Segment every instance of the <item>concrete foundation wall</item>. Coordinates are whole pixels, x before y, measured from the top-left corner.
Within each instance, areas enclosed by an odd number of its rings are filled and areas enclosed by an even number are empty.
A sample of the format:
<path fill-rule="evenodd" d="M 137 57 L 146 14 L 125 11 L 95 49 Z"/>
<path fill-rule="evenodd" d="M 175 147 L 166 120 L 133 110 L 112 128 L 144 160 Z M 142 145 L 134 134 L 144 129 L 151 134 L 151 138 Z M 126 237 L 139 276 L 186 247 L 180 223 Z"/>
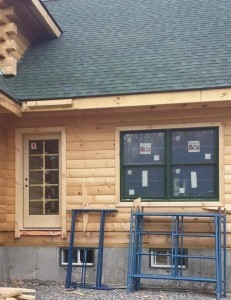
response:
<path fill-rule="evenodd" d="M 65 281 L 66 273 L 66 267 L 60 266 L 60 249 L 57 247 L 0 247 L 0 280 L 15 279 L 31 279 L 46 280 Z M 127 275 L 127 270 L 128 250 L 124 248 L 105 248 L 104 251 L 103 274 L 103 278 L 102 282 L 106 284 L 117 284 L 126 285 Z M 183 270 L 183 275 L 203 277 L 215 277 L 215 272 L 214 263 L 209 260 L 192 259 L 189 260 L 187 268 Z M 214 288 L 213 284 L 172 281 L 170 280 L 165 281 L 159 280 L 145 280 L 141 279 L 141 283 L 144 284 L 159 285 L 179 287 L 199 287 Z M 169 275 L 170 269 L 165 269 L 151 268 L 148 256 L 144 256 L 142 263 L 142 272 L 146 273 L 155 274 Z M 94 262 L 94 266 L 87 269 L 87 282 L 91 283 L 95 281 L 96 276 L 97 252 L 95 249 Z M 227 250 L 227 281 L 228 291 L 231 292 L 231 284 L 230 280 L 231 276 L 231 250 Z M 188 250 L 189 254 L 198 255 L 211 255 L 213 254 L 211 250 L 202 250 Z M 73 267 L 73 281 L 78 281 L 80 277 L 80 268 L 76 267 Z"/>
<path fill-rule="evenodd" d="M 5 280 L 9 279 L 10 275 L 9 260 L 10 262 L 9 256 L 9 252 L 7 248 L 5 247 L 0 247 L 0 280 Z"/>

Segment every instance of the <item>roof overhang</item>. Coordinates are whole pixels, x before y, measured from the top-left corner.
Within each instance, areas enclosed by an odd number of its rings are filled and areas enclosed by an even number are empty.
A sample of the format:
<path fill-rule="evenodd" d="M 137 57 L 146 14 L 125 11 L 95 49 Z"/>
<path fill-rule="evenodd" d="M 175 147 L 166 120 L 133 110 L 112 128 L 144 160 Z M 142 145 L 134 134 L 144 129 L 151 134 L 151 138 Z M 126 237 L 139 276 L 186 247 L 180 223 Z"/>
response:
<path fill-rule="evenodd" d="M 154 107 L 166 105 L 179 105 L 183 106 L 188 105 L 200 105 L 204 106 L 209 105 L 231 105 L 231 88 L 222 88 L 220 89 L 201 90 L 189 91 L 170 92 L 127 95 L 120 95 L 100 97 L 88 97 L 82 98 L 62 99 L 30 100 L 23 101 L 22 112 L 54 111 L 75 110 L 107 109 L 126 108 L 143 107 L 145 106 Z"/>
<path fill-rule="evenodd" d="M 24 0 L 24 1 L 31 12 L 35 17 L 47 31 L 51 36 L 58 37 L 61 35 L 62 31 L 61 29 L 53 17 L 49 12 L 41 0 Z"/>
<path fill-rule="evenodd" d="M 41 0 L 0 0 L 0 8 L 3 9 L 8 18 L 14 20 L 18 18 L 17 22 L 21 22 L 21 25 L 25 27 L 26 31 L 33 31 L 33 35 L 32 40 L 40 36 L 50 36 L 56 38 L 60 36 L 62 32 L 61 28 L 59 26 L 49 11 Z"/>
<path fill-rule="evenodd" d="M 0 92 L 0 114 L 4 113 L 10 113 L 15 115 L 19 117 L 21 116 L 21 103 L 17 102 L 18 101 L 13 100 L 4 94 L 5 93 Z"/>

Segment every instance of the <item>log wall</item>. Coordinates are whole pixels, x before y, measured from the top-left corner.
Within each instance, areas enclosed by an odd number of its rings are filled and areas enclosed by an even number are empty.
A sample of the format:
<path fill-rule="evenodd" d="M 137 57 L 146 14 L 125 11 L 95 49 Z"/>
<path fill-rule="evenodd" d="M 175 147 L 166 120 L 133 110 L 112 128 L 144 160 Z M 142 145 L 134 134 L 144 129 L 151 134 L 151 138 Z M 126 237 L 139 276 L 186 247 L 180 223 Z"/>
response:
<path fill-rule="evenodd" d="M 4 234 L 8 245 L 64 245 L 68 243 L 68 239 L 63 239 L 59 236 L 22 236 L 18 239 L 14 240 L 15 194 L 15 128 L 65 127 L 67 136 L 67 206 L 82 208 L 82 183 L 86 186 L 89 197 L 90 206 L 97 208 L 118 208 L 118 213 L 108 217 L 106 224 L 105 245 L 121 247 L 128 244 L 129 224 L 131 207 L 116 207 L 116 201 L 115 190 L 116 186 L 115 177 L 115 127 L 178 124 L 191 123 L 224 122 L 224 155 L 225 166 L 224 185 L 225 195 L 223 201 L 230 207 L 231 203 L 231 111 L 225 107 L 220 108 L 207 106 L 201 107 L 194 106 L 190 107 L 184 105 L 169 108 L 165 106 L 159 108 L 151 107 L 132 110 L 108 109 L 99 111 L 95 110 L 80 112 L 75 111 L 71 112 L 36 113 L 24 114 L 21 119 L 10 117 L 8 121 L 7 134 L 7 202 L 4 206 L 8 214 L 3 219 L 7 221 Z M 99 225 L 97 216 L 90 216 L 86 233 L 82 232 L 82 219 L 77 223 L 78 235 L 78 245 L 92 245 L 97 244 L 97 232 Z M 202 207 L 185 205 L 183 201 L 181 206 L 175 206 L 171 203 L 162 207 L 150 208 L 145 208 L 145 211 L 166 212 L 205 212 Z M 198 224 L 198 220 L 193 219 L 185 225 L 185 230 L 190 231 L 192 227 L 196 230 L 209 232 L 212 228 L 205 220 Z M 145 241 L 147 246 L 156 245 L 160 247 L 167 247 L 169 242 L 168 238 L 161 238 L 154 240 L 148 237 Z M 185 247 L 200 247 L 198 239 L 187 239 Z M 231 247 L 231 218 L 228 214 L 228 246 Z M 169 228 L 161 219 L 155 224 L 161 228 Z M 67 228 L 70 229 L 70 215 L 67 214 Z M 203 246 L 212 245 L 208 240 L 203 239 Z"/>
<path fill-rule="evenodd" d="M 7 214 L 8 216 L 7 207 L 7 189 L 6 187 L 7 183 L 7 179 L 6 177 L 7 173 L 6 166 L 7 168 L 6 157 L 6 133 L 4 121 L 4 117 L 3 119 L 0 119 L 0 231 L 1 233 L 5 231 L 7 227 L 6 225 L 7 223 Z M 4 241 L 3 239 L 3 235 L 0 234 L 0 246 L 3 245 Z"/>

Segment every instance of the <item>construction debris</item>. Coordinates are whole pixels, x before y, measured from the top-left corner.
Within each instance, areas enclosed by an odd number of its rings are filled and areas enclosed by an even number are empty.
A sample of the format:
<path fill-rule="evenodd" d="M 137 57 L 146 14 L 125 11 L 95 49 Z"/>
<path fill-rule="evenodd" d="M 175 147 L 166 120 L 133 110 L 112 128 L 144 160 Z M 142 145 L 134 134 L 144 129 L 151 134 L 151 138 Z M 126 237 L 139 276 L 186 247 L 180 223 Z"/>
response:
<path fill-rule="evenodd" d="M 0 300 L 15 300 L 19 299 L 24 300 L 35 300 L 35 290 L 33 289 L 15 288 L 4 287 L 0 287 Z"/>

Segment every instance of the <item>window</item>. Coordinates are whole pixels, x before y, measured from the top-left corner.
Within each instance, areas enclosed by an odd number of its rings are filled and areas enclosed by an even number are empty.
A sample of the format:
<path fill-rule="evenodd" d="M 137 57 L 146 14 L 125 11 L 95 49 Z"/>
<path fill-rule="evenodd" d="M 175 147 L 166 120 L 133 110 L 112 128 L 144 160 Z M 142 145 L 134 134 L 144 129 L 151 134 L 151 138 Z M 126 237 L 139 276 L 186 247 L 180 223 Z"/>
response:
<path fill-rule="evenodd" d="M 218 127 L 209 128 L 205 127 L 203 128 L 181 129 L 157 130 L 133 131 L 121 132 L 121 181 L 122 185 L 121 192 L 121 198 L 125 201 L 130 201 L 138 197 L 151 200 L 187 200 L 198 199 L 217 200 L 218 196 Z"/>
<path fill-rule="evenodd" d="M 93 249 L 84 249 L 74 248 L 73 251 L 73 266 L 81 266 L 85 262 L 87 266 L 93 266 L 93 261 L 94 253 Z M 68 257 L 69 249 L 67 248 L 61 248 L 60 253 L 60 258 L 61 266 L 67 266 L 68 262 Z"/>
<path fill-rule="evenodd" d="M 172 249 L 150 249 L 150 266 L 156 268 L 171 268 L 172 264 L 174 267 L 175 263 L 175 259 L 174 252 L 172 256 Z M 182 266 L 182 268 L 186 268 L 187 266 L 187 257 L 186 257 L 188 253 L 186 249 L 180 249 L 179 251 L 179 255 L 182 257 L 178 257 L 178 266 Z"/>

